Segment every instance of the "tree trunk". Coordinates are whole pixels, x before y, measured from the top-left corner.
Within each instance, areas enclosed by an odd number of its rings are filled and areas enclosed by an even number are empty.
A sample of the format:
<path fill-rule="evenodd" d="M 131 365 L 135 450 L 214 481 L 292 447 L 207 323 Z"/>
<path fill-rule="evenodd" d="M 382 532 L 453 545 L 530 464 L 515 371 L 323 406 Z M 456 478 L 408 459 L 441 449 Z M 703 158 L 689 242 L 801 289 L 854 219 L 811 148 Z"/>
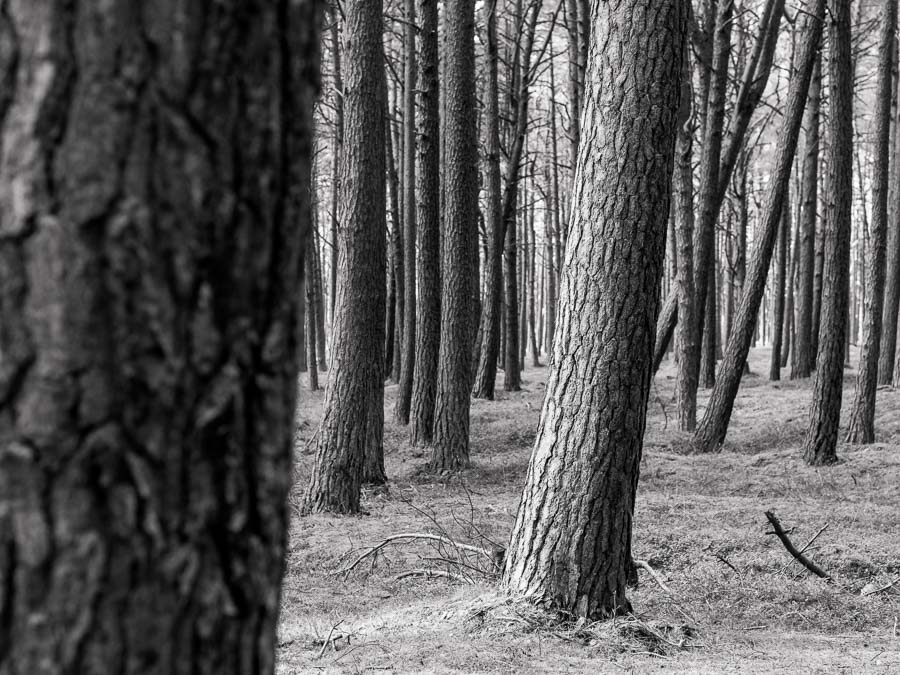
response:
<path fill-rule="evenodd" d="M 593 29 L 587 75 L 583 131 L 563 278 L 559 322 L 541 422 L 503 572 L 502 585 L 512 593 L 529 597 L 573 616 L 596 618 L 630 611 L 625 592 L 632 518 L 651 375 L 650 365 L 663 264 L 687 15 L 686 4 L 673 0 L 592 1 L 591 16 Z"/>
<path fill-rule="evenodd" d="M 833 197 L 833 207 L 825 225 L 825 245 L 821 321 L 810 421 L 804 445 L 804 459 L 815 466 L 836 462 L 836 446 L 840 419 L 845 341 L 847 337 L 847 318 L 852 196 L 852 164 L 853 148 L 852 103 L 853 94 L 850 17 L 850 0 L 833 0 L 831 4 L 830 43 L 830 128 L 829 169 L 831 173 L 830 190 Z"/>
<path fill-rule="evenodd" d="M 343 156 L 338 266 L 339 276 L 336 301 L 332 368 L 325 394 L 323 416 L 315 436 L 316 457 L 304 506 L 306 512 L 332 511 L 342 513 L 358 513 L 365 465 L 372 467 L 370 439 L 381 433 L 373 427 L 373 420 L 384 412 L 374 410 L 378 390 L 383 388 L 383 363 L 385 287 L 385 99 L 382 37 L 382 2 L 357 0 L 345 4 L 345 52 L 347 64 L 345 84 L 345 144 Z"/>
<path fill-rule="evenodd" d="M 889 205 L 887 246 L 887 268 L 882 328 L 882 343 L 879 355 L 878 385 L 891 385 L 897 345 L 898 325 L 898 309 L 900 309 L 900 187 L 897 182 L 900 171 L 900 135 L 897 131 L 900 120 L 900 115 L 895 112 L 894 131 L 890 176 Z M 895 103 L 900 95 L 900 78 L 898 76 L 894 99 Z"/>
<path fill-rule="evenodd" d="M 0 100 L 0 426 L 3 442 L 0 465 L 0 669 L 5 673 L 121 675 L 212 673 L 243 675 L 274 672 L 279 600 L 286 547 L 298 357 L 304 346 L 298 342 L 304 250 L 309 231 L 312 106 L 318 87 L 318 2 L 226 4 L 210 15 L 115 0 L 104 3 L 5 2 L 0 17 L 2 96 Z"/>
<path fill-rule="evenodd" d="M 315 243 L 313 238 L 307 246 L 305 265 L 306 277 L 305 291 L 306 299 L 306 327 L 305 334 L 308 371 L 307 369 L 309 391 L 317 391 L 319 388 L 316 347 L 317 343 L 317 318 L 315 299 L 315 286 L 311 274 L 315 273 L 314 254 Z M 313 230 L 315 221 L 315 215 L 313 215 Z"/>
<path fill-rule="evenodd" d="M 440 333 L 440 199 L 438 57 L 438 0 L 418 0 L 417 15 L 420 21 L 420 60 L 418 74 L 418 87 L 419 103 L 417 107 L 419 140 L 417 154 L 417 219 L 419 244 L 417 269 L 419 292 L 416 337 L 417 342 L 415 359 L 411 411 L 410 438 L 413 445 L 426 445 L 432 441 Z"/>
<path fill-rule="evenodd" d="M 785 300 L 787 283 L 788 249 L 790 239 L 789 235 L 792 229 L 791 220 L 790 190 L 786 189 L 781 212 L 781 221 L 777 235 L 778 239 L 775 260 L 775 281 L 773 293 L 772 342 L 769 377 L 770 381 L 779 381 L 781 377 L 781 353 L 784 336 Z"/>
<path fill-rule="evenodd" d="M 777 145 L 771 185 L 764 208 L 759 241 L 752 260 L 748 278 L 735 319 L 732 335 L 728 342 L 719 372 L 719 376 L 703 418 L 694 436 L 694 448 L 700 452 L 712 452 L 724 441 L 734 403 L 756 326 L 759 309 L 765 290 L 766 279 L 770 265 L 797 144 L 814 61 L 822 33 L 825 13 L 826 0 L 815 0 L 811 13 L 806 17 L 803 40 L 797 61 L 799 68 L 792 78 L 781 132 Z"/>
<path fill-rule="evenodd" d="M 333 332 L 338 263 L 337 242 L 339 226 L 338 219 L 340 187 L 340 169 L 343 144 L 344 124 L 344 90 L 340 38 L 341 13 L 336 8 L 331 11 L 330 37 L 333 60 L 332 68 L 335 102 L 334 145 L 332 150 L 333 158 L 331 224 L 331 247 L 329 299 L 330 303 L 329 312 L 330 320 Z"/>
<path fill-rule="evenodd" d="M 402 350 L 399 385 L 394 412 L 394 419 L 399 425 L 409 424 L 416 345 L 416 149 L 415 90 L 417 74 L 415 37 L 416 33 L 415 0 L 405 0 L 405 53 L 406 60 L 404 74 L 404 176 L 403 184 L 404 198 L 404 264 L 405 296 L 402 332 Z"/>
<path fill-rule="evenodd" d="M 473 302 L 477 289 L 472 271 L 477 254 L 478 166 L 474 49 L 474 0 L 460 0 L 445 6 L 445 69 L 446 111 L 443 137 L 446 143 L 445 158 L 445 199 L 442 256 L 441 332 L 435 412 L 434 439 L 431 469 L 436 472 L 456 469 L 468 463 L 472 347 L 474 334 Z"/>
<path fill-rule="evenodd" d="M 875 154 L 873 172 L 873 205 L 870 247 L 865 256 L 871 267 L 868 274 L 863 336 L 855 397 L 851 409 L 847 441 L 853 443 L 874 443 L 874 427 L 879 353 L 882 327 L 885 274 L 888 207 L 890 133 L 893 59 L 895 49 L 894 36 L 897 20 L 897 0 L 885 0 L 882 22 L 874 128 Z"/>

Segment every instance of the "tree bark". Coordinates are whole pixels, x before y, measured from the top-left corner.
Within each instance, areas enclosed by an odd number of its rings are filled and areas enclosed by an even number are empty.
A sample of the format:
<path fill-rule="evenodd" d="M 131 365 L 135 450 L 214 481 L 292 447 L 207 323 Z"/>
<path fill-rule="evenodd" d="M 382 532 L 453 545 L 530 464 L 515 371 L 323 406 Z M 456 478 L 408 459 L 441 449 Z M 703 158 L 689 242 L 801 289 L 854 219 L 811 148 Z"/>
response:
<path fill-rule="evenodd" d="M 381 411 L 374 411 L 378 393 L 383 387 L 383 364 L 386 242 L 385 233 L 385 121 L 386 93 L 383 84 L 382 1 L 354 0 L 345 4 L 345 137 L 341 184 L 343 190 L 338 238 L 338 279 L 334 330 L 335 338 L 331 372 L 326 389 L 323 416 L 315 436 L 316 457 L 303 511 L 351 513 L 359 512 L 362 480 L 381 478 L 370 471 L 381 449 L 372 447 L 370 440 L 381 434 L 372 423 Z"/>
<path fill-rule="evenodd" d="M 431 469 L 436 472 L 455 470 L 467 464 L 469 455 L 469 417 L 474 327 L 474 300 L 477 289 L 472 271 L 477 254 L 478 166 L 474 49 L 474 0 L 460 0 L 445 6 L 445 83 L 446 111 L 443 137 L 445 141 L 445 196 L 442 256 L 441 331 Z"/>
<path fill-rule="evenodd" d="M 417 226 L 419 242 L 417 271 L 419 290 L 414 371 L 411 410 L 410 438 L 413 445 L 427 445 L 432 439 L 440 333 L 440 185 L 439 142 L 440 134 L 438 78 L 438 0 L 418 0 L 417 15 L 420 21 L 420 58 L 417 89 L 419 98 L 417 109 L 418 130 L 417 171 Z"/>
<path fill-rule="evenodd" d="M 787 251 L 790 239 L 791 225 L 791 218 L 790 191 L 788 186 L 781 210 L 781 221 L 777 235 L 778 239 L 775 260 L 775 281 L 773 292 L 772 342 L 769 377 L 770 381 L 779 381 L 781 377 L 781 353 L 784 336 L 785 298 L 787 287 L 787 274 L 788 258 Z"/>
<path fill-rule="evenodd" d="M 765 290 L 766 279 L 770 265 L 797 144 L 814 61 L 822 35 L 826 0 L 816 0 L 806 18 L 803 39 L 797 62 L 799 69 L 792 78 L 782 128 L 776 149 L 774 169 L 763 213 L 759 242 L 753 256 L 749 274 L 719 372 L 719 376 L 703 418 L 694 436 L 693 442 L 696 452 L 709 452 L 715 450 L 725 439 L 734 403 L 755 329 L 759 310 Z"/>
<path fill-rule="evenodd" d="M 593 32 L 588 62 L 583 131 L 562 284 L 559 321 L 541 422 L 503 572 L 502 584 L 509 592 L 528 597 L 571 615 L 595 619 L 631 610 L 624 591 L 630 550 L 631 526 L 651 375 L 650 364 L 663 263 L 687 17 L 686 5 L 676 0 L 592 0 L 591 9 Z"/>
<path fill-rule="evenodd" d="M 895 122 L 893 126 L 892 160 L 890 173 L 891 189 L 889 193 L 889 206 L 887 248 L 887 268 L 882 328 L 882 343 L 879 355 L 878 385 L 891 385 L 897 345 L 898 325 L 898 309 L 900 309 L 900 188 L 897 184 L 897 178 L 900 174 L 900 133 L 896 132 L 900 119 L 900 115 L 895 114 Z M 900 78 L 897 78 L 897 88 L 895 92 L 895 103 L 900 93 Z"/>
<path fill-rule="evenodd" d="M 180 2 L 171 11 L 115 0 L 104 3 L 3 2 L 0 20 L 0 323 L 0 671 L 12 674 L 253 674 L 274 672 L 278 612 L 286 546 L 297 374 L 303 260 L 309 231 L 312 105 L 318 89 L 318 2 L 227 4 L 207 16 Z"/>
<path fill-rule="evenodd" d="M 881 28 L 874 128 L 873 206 L 870 245 L 866 255 L 867 264 L 871 265 L 867 275 L 866 302 L 862 343 L 855 396 L 851 409 L 847 441 L 853 443 L 874 443 L 874 427 L 879 353 L 881 344 L 885 275 L 888 208 L 888 194 L 892 81 L 895 48 L 894 37 L 897 20 L 897 0 L 885 0 Z"/>
<path fill-rule="evenodd" d="M 809 427 L 804 444 L 804 458 L 809 464 L 822 465 L 836 462 L 836 446 L 840 419 L 845 341 L 847 337 L 847 318 L 852 196 L 852 162 L 853 148 L 852 103 L 853 91 L 849 0 L 831 0 L 830 48 L 830 128 L 829 169 L 831 173 L 830 190 L 833 197 L 833 207 L 824 227 L 825 243 L 821 319 L 814 385 Z"/>

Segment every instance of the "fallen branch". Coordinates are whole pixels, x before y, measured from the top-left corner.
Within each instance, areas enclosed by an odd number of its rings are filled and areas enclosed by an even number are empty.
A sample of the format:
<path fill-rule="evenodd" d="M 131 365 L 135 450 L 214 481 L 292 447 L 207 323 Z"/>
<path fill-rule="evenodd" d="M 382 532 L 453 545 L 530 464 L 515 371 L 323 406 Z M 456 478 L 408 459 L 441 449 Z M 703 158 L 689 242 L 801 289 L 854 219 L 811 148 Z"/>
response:
<path fill-rule="evenodd" d="M 832 581 L 831 576 L 824 571 L 799 551 L 795 547 L 782 527 L 777 517 L 771 511 L 766 511 L 765 514 L 774 531 L 788 552 L 799 562 L 810 571 L 825 580 Z"/>
<path fill-rule="evenodd" d="M 660 587 L 667 593 L 671 594 L 671 590 L 667 587 L 655 570 L 653 570 L 649 563 L 643 560 L 634 559 L 633 561 L 634 565 L 643 569 L 648 572 Z"/>
<path fill-rule="evenodd" d="M 493 561 L 492 553 L 485 549 L 475 546 L 454 541 L 445 536 L 428 533 L 405 533 L 390 536 L 377 545 L 368 549 L 361 554 L 349 565 L 338 570 L 334 574 L 342 574 L 347 575 L 351 571 L 361 562 L 368 557 L 376 553 L 395 541 L 421 539 L 436 541 L 444 544 L 453 546 L 458 550 L 464 550 L 483 555 L 489 560 Z"/>
<path fill-rule="evenodd" d="M 463 575 L 441 570 L 420 568 L 404 572 L 393 577 L 393 581 L 398 581 L 408 577 L 419 576 L 428 578 L 437 577 L 447 578 L 463 582 L 470 585 L 474 584 L 473 580 Z"/>
<path fill-rule="evenodd" d="M 336 629 L 343 621 L 342 619 L 332 626 L 327 637 L 323 643 L 320 651 L 317 658 L 320 659 L 322 658 L 328 646 L 333 643 L 333 641 L 338 639 L 341 637 L 340 635 L 332 639 L 333 634 Z"/>
<path fill-rule="evenodd" d="M 829 523 L 826 523 L 798 552 L 802 554 L 805 553 L 824 531 L 829 527 Z M 791 563 L 787 562 L 782 568 L 779 573 L 783 572 L 789 565 Z"/>
<path fill-rule="evenodd" d="M 900 582 L 900 577 L 893 580 L 882 586 L 869 589 L 867 588 L 863 589 L 861 595 L 866 596 L 876 594 L 887 591 L 891 589 Z"/>

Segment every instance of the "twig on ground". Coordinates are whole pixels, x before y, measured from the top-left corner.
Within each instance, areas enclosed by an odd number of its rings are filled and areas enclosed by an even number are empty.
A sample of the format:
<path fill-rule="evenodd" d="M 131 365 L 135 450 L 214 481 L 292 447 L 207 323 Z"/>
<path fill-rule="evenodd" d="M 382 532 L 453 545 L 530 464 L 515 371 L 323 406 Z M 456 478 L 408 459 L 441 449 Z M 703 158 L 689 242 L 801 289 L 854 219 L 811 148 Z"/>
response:
<path fill-rule="evenodd" d="M 649 564 L 649 563 L 643 560 L 633 559 L 634 565 L 643 569 L 648 572 L 660 587 L 667 593 L 672 594 L 671 590 L 667 587 L 658 574 Z"/>
<path fill-rule="evenodd" d="M 393 577 L 394 582 L 402 579 L 415 576 L 423 576 L 427 578 L 436 577 L 442 577 L 457 580 L 470 585 L 474 584 L 473 580 L 465 575 L 453 573 L 448 571 L 421 568 L 404 572 Z"/>
<path fill-rule="evenodd" d="M 741 574 L 737 568 L 729 561 L 723 556 L 719 554 L 715 554 L 715 558 L 717 559 L 731 569 L 740 579 Z"/>
<path fill-rule="evenodd" d="M 403 540 L 422 539 L 434 541 L 453 546 L 458 550 L 464 550 L 480 554 L 492 560 L 491 553 L 485 549 L 455 541 L 445 536 L 428 533 L 403 533 L 388 537 L 380 543 L 368 549 L 361 554 L 350 564 L 336 571 L 336 575 L 342 574 L 347 575 L 351 571 L 361 562 L 368 557 L 376 553 L 393 542 Z"/>
<path fill-rule="evenodd" d="M 828 581 L 832 581 L 832 577 L 801 553 L 803 552 L 798 551 L 787 535 L 777 517 L 770 511 L 764 512 L 774 530 L 774 534 L 776 534 L 788 552 L 799 562 L 810 571 L 822 578 Z"/>
<path fill-rule="evenodd" d="M 822 526 L 816 534 L 799 550 L 799 553 L 805 553 L 824 531 L 829 527 L 829 523 L 827 523 L 823 526 Z M 786 563 L 779 572 L 779 573 L 783 572 L 789 565 L 791 563 Z"/>
<path fill-rule="evenodd" d="M 332 643 L 332 637 L 336 629 L 343 621 L 343 619 L 332 625 L 327 637 L 323 643 L 320 651 L 317 658 L 320 659 L 322 658 L 326 649 L 328 645 Z M 338 639 L 339 637 L 334 639 Z"/>
<path fill-rule="evenodd" d="M 870 589 L 864 589 L 861 594 L 864 596 L 872 595 L 887 591 L 893 588 L 896 584 L 900 583 L 900 577 L 893 580 L 882 586 Z"/>

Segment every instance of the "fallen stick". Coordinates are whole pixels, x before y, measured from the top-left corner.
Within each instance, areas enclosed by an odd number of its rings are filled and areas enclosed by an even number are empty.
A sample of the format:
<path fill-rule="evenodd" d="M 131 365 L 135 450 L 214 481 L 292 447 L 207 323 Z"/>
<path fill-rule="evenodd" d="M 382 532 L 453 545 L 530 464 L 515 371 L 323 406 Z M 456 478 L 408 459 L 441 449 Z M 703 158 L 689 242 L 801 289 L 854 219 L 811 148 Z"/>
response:
<path fill-rule="evenodd" d="M 832 582 L 831 577 L 802 553 L 798 551 L 787 535 L 777 517 L 771 511 L 766 511 L 765 514 L 774 531 L 788 552 L 799 562 L 810 571 L 822 578 Z"/>
<path fill-rule="evenodd" d="M 437 535 L 428 533 L 405 533 L 390 536 L 377 545 L 368 549 L 357 557 L 352 564 L 338 570 L 333 574 L 347 574 L 355 568 L 361 561 L 379 551 L 392 542 L 401 540 L 422 539 L 437 541 L 444 544 L 453 546 L 459 550 L 465 550 L 483 555 L 490 560 L 493 560 L 491 553 L 485 549 L 467 544 L 457 542 L 441 535 Z"/>
<path fill-rule="evenodd" d="M 322 658 L 326 649 L 328 645 L 332 643 L 332 636 L 335 630 L 343 621 L 342 620 L 332 626 L 326 639 L 323 643 L 320 651 L 317 658 L 320 659 Z"/>
<path fill-rule="evenodd" d="M 658 574 L 649 564 L 649 563 L 643 560 L 634 559 L 633 561 L 634 565 L 647 571 L 656 582 L 665 592 L 671 594 L 671 590 L 667 587 Z"/>
<path fill-rule="evenodd" d="M 895 586 L 896 584 L 900 583 L 900 577 L 895 579 L 880 587 L 877 587 L 870 590 L 864 590 L 862 593 L 863 596 L 871 595 L 883 592 L 889 590 Z"/>
<path fill-rule="evenodd" d="M 824 531 L 829 527 L 829 523 L 826 523 L 799 551 L 800 554 L 805 553 Z M 779 571 L 779 573 L 783 572 L 790 564 L 788 561 Z"/>
<path fill-rule="evenodd" d="M 423 576 L 427 578 L 434 577 L 440 577 L 458 580 L 470 585 L 474 583 L 471 579 L 461 574 L 457 574 L 442 570 L 434 570 L 421 568 L 407 571 L 397 575 L 392 579 L 396 581 L 415 576 Z"/>

